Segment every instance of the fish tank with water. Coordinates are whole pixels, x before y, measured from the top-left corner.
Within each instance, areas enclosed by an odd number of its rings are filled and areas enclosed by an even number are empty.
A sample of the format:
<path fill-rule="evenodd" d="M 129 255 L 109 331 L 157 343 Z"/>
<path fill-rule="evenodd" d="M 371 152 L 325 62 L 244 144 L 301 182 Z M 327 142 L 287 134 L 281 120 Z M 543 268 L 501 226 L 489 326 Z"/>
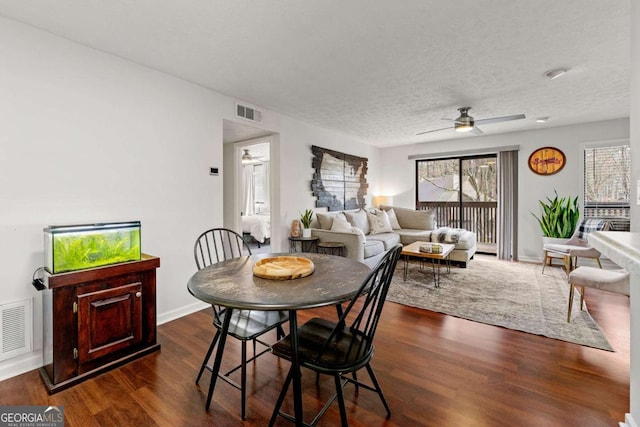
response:
<path fill-rule="evenodd" d="M 141 221 L 131 221 L 129 222 L 120 222 L 74 225 L 50 226 L 44 229 L 44 245 L 45 267 L 48 272 L 52 274 L 62 273 L 131 261 L 137 261 L 141 259 Z"/>

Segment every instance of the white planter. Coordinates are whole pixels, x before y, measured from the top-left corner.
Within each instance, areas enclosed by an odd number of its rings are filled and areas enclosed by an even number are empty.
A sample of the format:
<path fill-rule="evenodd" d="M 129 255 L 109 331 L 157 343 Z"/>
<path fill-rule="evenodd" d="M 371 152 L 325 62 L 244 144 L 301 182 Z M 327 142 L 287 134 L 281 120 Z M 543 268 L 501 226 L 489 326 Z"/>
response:
<path fill-rule="evenodd" d="M 302 237 L 306 238 L 311 237 L 311 229 L 309 228 L 303 228 L 302 231 Z"/>
<path fill-rule="evenodd" d="M 569 239 L 567 238 L 560 238 L 544 237 L 543 235 L 542 240 L 543 245 L 548 244 L 563 244 Z"/>

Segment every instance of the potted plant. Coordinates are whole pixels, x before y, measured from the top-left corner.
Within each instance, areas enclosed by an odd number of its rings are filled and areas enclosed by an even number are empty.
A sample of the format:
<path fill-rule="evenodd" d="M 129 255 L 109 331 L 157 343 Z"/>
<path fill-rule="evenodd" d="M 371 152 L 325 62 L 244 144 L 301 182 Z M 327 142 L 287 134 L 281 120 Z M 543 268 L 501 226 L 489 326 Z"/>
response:
<path fill-rule="evenodd" d="M 303 228 L 302 233 L 303 233 L 303 237 L 311 237 L 311 230 L 310 228 L 313 216 L 313 212 L 311 209 L 307 209 L 301 214 L 300 221 L 302 224 Z"/>
<path fill-rule="evenodd" d="M 578 201 L 578 197 L 573 198 L 567 197 L 559 197 L 556 190 L 554 190 L 555 196 L 552 200 L 548 196 L 546 201 L 539 201 L 542 212 L 540 217 L 532 213 L 540 225 L 543 236 L 543 243 L 545 238 L 568 239 L 573 235 L 580 216 Z"/>

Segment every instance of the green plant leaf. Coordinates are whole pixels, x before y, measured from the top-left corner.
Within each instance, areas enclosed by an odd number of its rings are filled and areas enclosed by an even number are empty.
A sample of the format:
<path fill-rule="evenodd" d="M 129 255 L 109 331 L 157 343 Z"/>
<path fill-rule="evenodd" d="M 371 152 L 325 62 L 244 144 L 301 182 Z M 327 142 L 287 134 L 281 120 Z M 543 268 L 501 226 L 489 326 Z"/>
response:
<path fill-rule="evenodd" d="M 535 213 L 531 213 L 536 219 L 539 224 L 544 237 L 569 238 L 573 235 L 579 219 L 580 213 L 579 209 L 578 196 L 574 198 L 559 197 L 556 190 L 554 190 L 554 198 L 547 197 L 546 202 L 540 199 L 539 203 L 542 213 L 539 218 Z"/>

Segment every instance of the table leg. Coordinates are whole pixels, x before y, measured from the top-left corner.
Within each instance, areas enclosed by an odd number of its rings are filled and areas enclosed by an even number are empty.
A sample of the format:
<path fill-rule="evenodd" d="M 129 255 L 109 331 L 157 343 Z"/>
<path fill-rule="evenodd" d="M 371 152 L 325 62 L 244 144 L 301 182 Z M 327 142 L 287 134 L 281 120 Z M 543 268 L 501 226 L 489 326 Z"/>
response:
<path fill-rule="evenodd" d="M 216 382 L 220 368 L 225 345 L 231 318 L 232 316 L 232 308 L 225 308 L 224 318 L 220 335 L 217 345 L 217 349 L 212 370 L 211 380 L 206 403 L 206 410 L 209 410 Z"/>
<path fill-rule="evenodd" d="M 404 255 L 404 261 L 403 280 L 406 282 L 408 271 L 409 257 L 408 255 Z"/>
<path fill-rule="evenodd" d="M 437 259 L 437 264 L 435 258 L 432 258 L 432 264 L 434 280 L 435 288 L 439 288 L 440 280 L 440 269 L 441 263 L 440 259 Z"/>
<path fill-rule="evenodd" d="M 289 317 L 290 331 L 292 350 L 291 368 L 292 374 L 294 409 L 294 414 L 296 426 L 303 426 L 303 412 L 301 382 L 301 373 L 298 356 L 297 316 L 297 312 L 294 310 L 289 310 Z"/>

